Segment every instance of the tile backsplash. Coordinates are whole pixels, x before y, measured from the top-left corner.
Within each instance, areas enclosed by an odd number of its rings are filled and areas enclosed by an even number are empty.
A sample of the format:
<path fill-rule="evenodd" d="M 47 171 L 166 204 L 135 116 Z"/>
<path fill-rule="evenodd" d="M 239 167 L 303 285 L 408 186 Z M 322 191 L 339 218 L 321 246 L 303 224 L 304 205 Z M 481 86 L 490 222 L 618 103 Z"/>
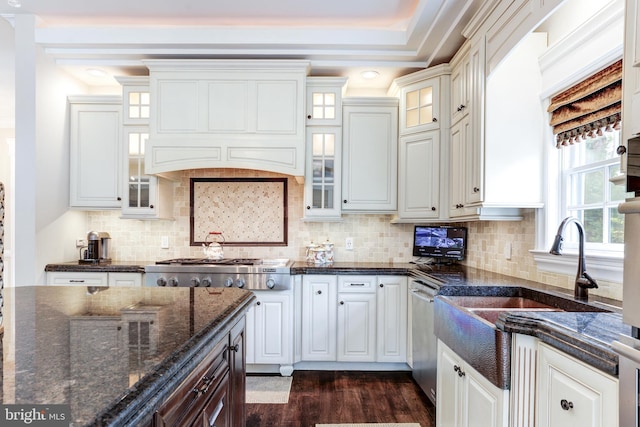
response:
<path fill-rule="evenodd" d="M 303 220 L 303 186 L 292 177 L 288 177 L 288 246 L 237 246 L 224 248 L 225 257 L 286 258 L 294 260 L 305 260 L 305 246 L 312 241 L 318 243 L 330 239 L 335 245 L 335 262 L 407 262 L 412 260 L 412 240 L 413 224 L 391 224 L 392 215 L 370 214 L 345 214 L 341 222 L 307 222 Z M 111 237 L 111 257 L 116 260 L 147 264 L 162 259 L 203 256 L 202 248 L 189 246 L 190 208 L 189 193 L 190 177 L 224 178 L 238 177 L 273 178 L 286 176 L 269 172 L 237 169 L 201 169 L 184 171 L 174 189 L 174 220 L 157 220 L 151 221 L 120 219 L 120 211 L 102 211 L 88 212 L 89 229 L 108 232 Z M 525 212 L 523 221 L 482 221 L 466 223 L 469 243 L 465 265 L 565 288 L 572 289 L 575 277 L 537 271 L 533 256 L 528 252 L 535 247 L 535 212 L 531 210 Z M 620 300 L 622 296 L 622 284 L 599 282 L 601 288 L 589 292 Z M 239 214 L 236 221 L 252 225 L 256 219 Z M 504 247 L 509 242 L 512 246 L 511 260 L 504 259 Z M 354 239 L 354 249 L 350 251 L 345 250 L 345 240 L 348 236 Z M 163 236 L 169 237 L 169 249 L 160 249 L 160 243 Z"/>

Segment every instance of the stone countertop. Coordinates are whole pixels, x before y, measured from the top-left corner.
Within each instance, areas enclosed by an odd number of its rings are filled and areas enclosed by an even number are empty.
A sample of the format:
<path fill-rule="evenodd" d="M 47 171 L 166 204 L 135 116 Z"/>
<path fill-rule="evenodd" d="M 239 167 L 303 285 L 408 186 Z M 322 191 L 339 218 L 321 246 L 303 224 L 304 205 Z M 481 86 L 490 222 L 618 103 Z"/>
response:
<path fill-rule="evenodd" d="M 45 267 L 45 272 L 117 272 L 140 273 L 144 273 L 145 265 L 153 264 L 153 262 L 144 263 L 115 261 L 105 262 L 89 262 L 91 263 L 76 261 L 71 262 L 47 264 Z"/>
<path fill-rule="evenodd" d="M 298 275 L 323 274 L 336 274 L 345 275 L 349 274 L 368 275 L 376 274 L 391 275 L 407 275 L 417 265 L 409 263 L 396 263 L 356 262 L 337 262 L 325 265 L 319 265 L 302 261 L 296 261 L 291 268 L 291 274 Z"/>
<path fill-rule="evenodd" d="M 534 336 L 558 349 L 567 353 L 588 364 L 614 376 L 618 376 L 618 356 L 610 344 L 621 335 L 630 335 L 631 327 L 623 323 L 622 316 L 621 301 L 590 295 L 588 304 L 594 306 L 594 311 L 563 312 L 507 312 L 500 314 L 496 323 L 497 328 L 506 332 L 523 334 Z M 486 293 L 488 287 L 494 288 L 492 294 L 499 295 L 500 290 L 509 287 L 519 287 L 538 290 L 551 295 L 573 300 L 573 290 L 553 286 L 458 265 L 436 266 L 429 269 L 424 267 L 414 274 L 417 278 L 422 274 L 435 278 L 443 284 L 439 290 L 439 295 L 457 295 L 460 291 L 460 287 L 465 287 L 464 295 L 481 295 Z M 610 310 L 608 314 L 601 310 Z"/>
<path fill-rule="evenodd" d="M 71 408 L 72 425 L 137 425 L 148 421 L 157 407 L 244 314 L 255 297 L 251 292 L 234 288 L 217 289 L 195 288 L 120 288 L 105 288 L 91 296 L 84 287 L 35 286 L 5 289 L 5 333 L 1 342 L 5 357 L 2 365 L 4 381 L 3 404 L 66 404 Z"/>

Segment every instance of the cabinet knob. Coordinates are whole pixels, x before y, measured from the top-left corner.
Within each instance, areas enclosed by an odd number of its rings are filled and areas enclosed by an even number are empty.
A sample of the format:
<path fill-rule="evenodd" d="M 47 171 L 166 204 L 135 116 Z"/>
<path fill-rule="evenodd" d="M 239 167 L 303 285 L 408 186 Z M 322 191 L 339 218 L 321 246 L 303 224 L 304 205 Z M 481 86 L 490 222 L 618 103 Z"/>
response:
<path fill-rule="evenodd" d="M 383 288 L 384 286 L 383 282 L 382 284 L 381 282 L 379 285 L 380 288 Z"/>
<path fill-rule="evenodd" d="M 312 119 L 312 115 L 309 114 L 307 117 L 307 119 Z"/>
<path fill-rule="evenodd" d="M 340 301 L 340 305 L 344 305 L 344 301 Z"/>
<path fill-rule="evenodd" d="M 436 207 L 431 207 L 432 212 L 433 211 L 436 211 Z"/>
<path fill-rule="evenodd" d="M 573 409 L 573 403 L 564 399 L 562 399 L 560 403 L 561 406 L 563 410 L 567 411 L 571 409 Z"/>
<path fill-rule="evenodd" d="M 256 305 L 260 306 L 258 305 L 261 305 L 261 303 L 262 302 L 258 301 L 257 300 Z"/>
<path fill-rule="evenodd" d="M 438 123 L 438 120 L 435 116 L 433 119 L 432 117 L 432 122 L 436 123 L 437 121 Z"/>
<path fill-rule="evenodd" d="M 240 349 L 240 348 L 239 344 L 235 344 L 234 346 L 230 347 L 230 350 L 237 353 Z"/>
<path fill-rule="evenodd" d="M 480 191 L 480 189 L 478 187 L 474 187 L 473 190 L 474 193 L 476 193 Z"/>
<path fill-rule="evenodd" d="M 616 152 L 618 155 L 622 155 L 626 153 L 626 147 L 623 145 L 621 145 L 617 147 Z"/>
<path fill-rule="evenodd" d="M 465 374 L 461 367 L 457 366 L 459 365 L 454 365 L 454 371 L 457 372 L 458 376 L 461 377 L 465 376 Z"/>
<path fill-rule="evenodd" d="M 457 108 L 458 113 L 459 112 L 466 108 L 466 106 L 462 104 Z"/>
<path fill-rule="evenodd" d="M 349 202 L 345 199 L 344 198 L 343 203 L 347 204 L 345 203 L 347 203 Z"/>
<path fill-rule="evenodd" d="M 306 208 L 308 210 L 312 209 L 311 208 L 311 206 L 307 205 Z"/>
<path fill-rule="evenodd" d="M 321 289 L 320 291 L 319 289 L 316 293 L 316 294 L 321 295 L 322 293 Z"/>
<path fill-rule="evenodd" d="M 123 199 L 121 197 L 117 197 L 117 201 L 121 201 Z"/>
<path fill-rule="evenodd" d="M 150 209 L 154 209 L 154 205 L 152 204 L 150 205 L 149 206 Z"/>

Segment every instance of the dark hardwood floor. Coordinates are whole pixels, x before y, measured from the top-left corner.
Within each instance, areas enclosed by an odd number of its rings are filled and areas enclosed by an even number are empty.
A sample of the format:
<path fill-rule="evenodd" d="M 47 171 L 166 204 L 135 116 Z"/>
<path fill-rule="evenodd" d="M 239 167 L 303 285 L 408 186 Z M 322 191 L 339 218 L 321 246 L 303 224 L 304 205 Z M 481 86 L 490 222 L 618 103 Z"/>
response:
<path fill-rule="evenodd" d="M 304 371 L 294 371 L 293 378 L 288 404 L 246 404 L 247 427 L 269 426 L 290 427 L 313 427 L 318 423 L 419 423 L 421 427 L 435 427 L 435 408 L 413 379 L 410 372 Z"/>

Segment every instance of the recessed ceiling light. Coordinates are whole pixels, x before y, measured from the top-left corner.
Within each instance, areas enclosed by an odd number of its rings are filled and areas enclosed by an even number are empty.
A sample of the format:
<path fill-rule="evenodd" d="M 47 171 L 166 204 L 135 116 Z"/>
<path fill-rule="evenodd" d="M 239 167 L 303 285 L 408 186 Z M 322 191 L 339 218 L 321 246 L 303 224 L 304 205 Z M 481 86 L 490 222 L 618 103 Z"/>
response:
<path fill-rule="evenodd" d="M 7 0 L 7 4 L 12 7 L 16 8 L 20 8 L 21 6 L 22 5 L 20 0 Z"/>
<path fill-rule="evenodd" d="M 379 74 L 377 71 L 373 70 L 369 70 L 361 73 L 361 76 L 365 79 L 373 79 L 379 76 Z"/>
<path fill-rule="evenodd" d="M 86 70 L 86 72 L 92 76 L 97 77 L 103 77 L 107 76 L 107 73 L 104 71 L 100 69 L 91 68 Z"/>

